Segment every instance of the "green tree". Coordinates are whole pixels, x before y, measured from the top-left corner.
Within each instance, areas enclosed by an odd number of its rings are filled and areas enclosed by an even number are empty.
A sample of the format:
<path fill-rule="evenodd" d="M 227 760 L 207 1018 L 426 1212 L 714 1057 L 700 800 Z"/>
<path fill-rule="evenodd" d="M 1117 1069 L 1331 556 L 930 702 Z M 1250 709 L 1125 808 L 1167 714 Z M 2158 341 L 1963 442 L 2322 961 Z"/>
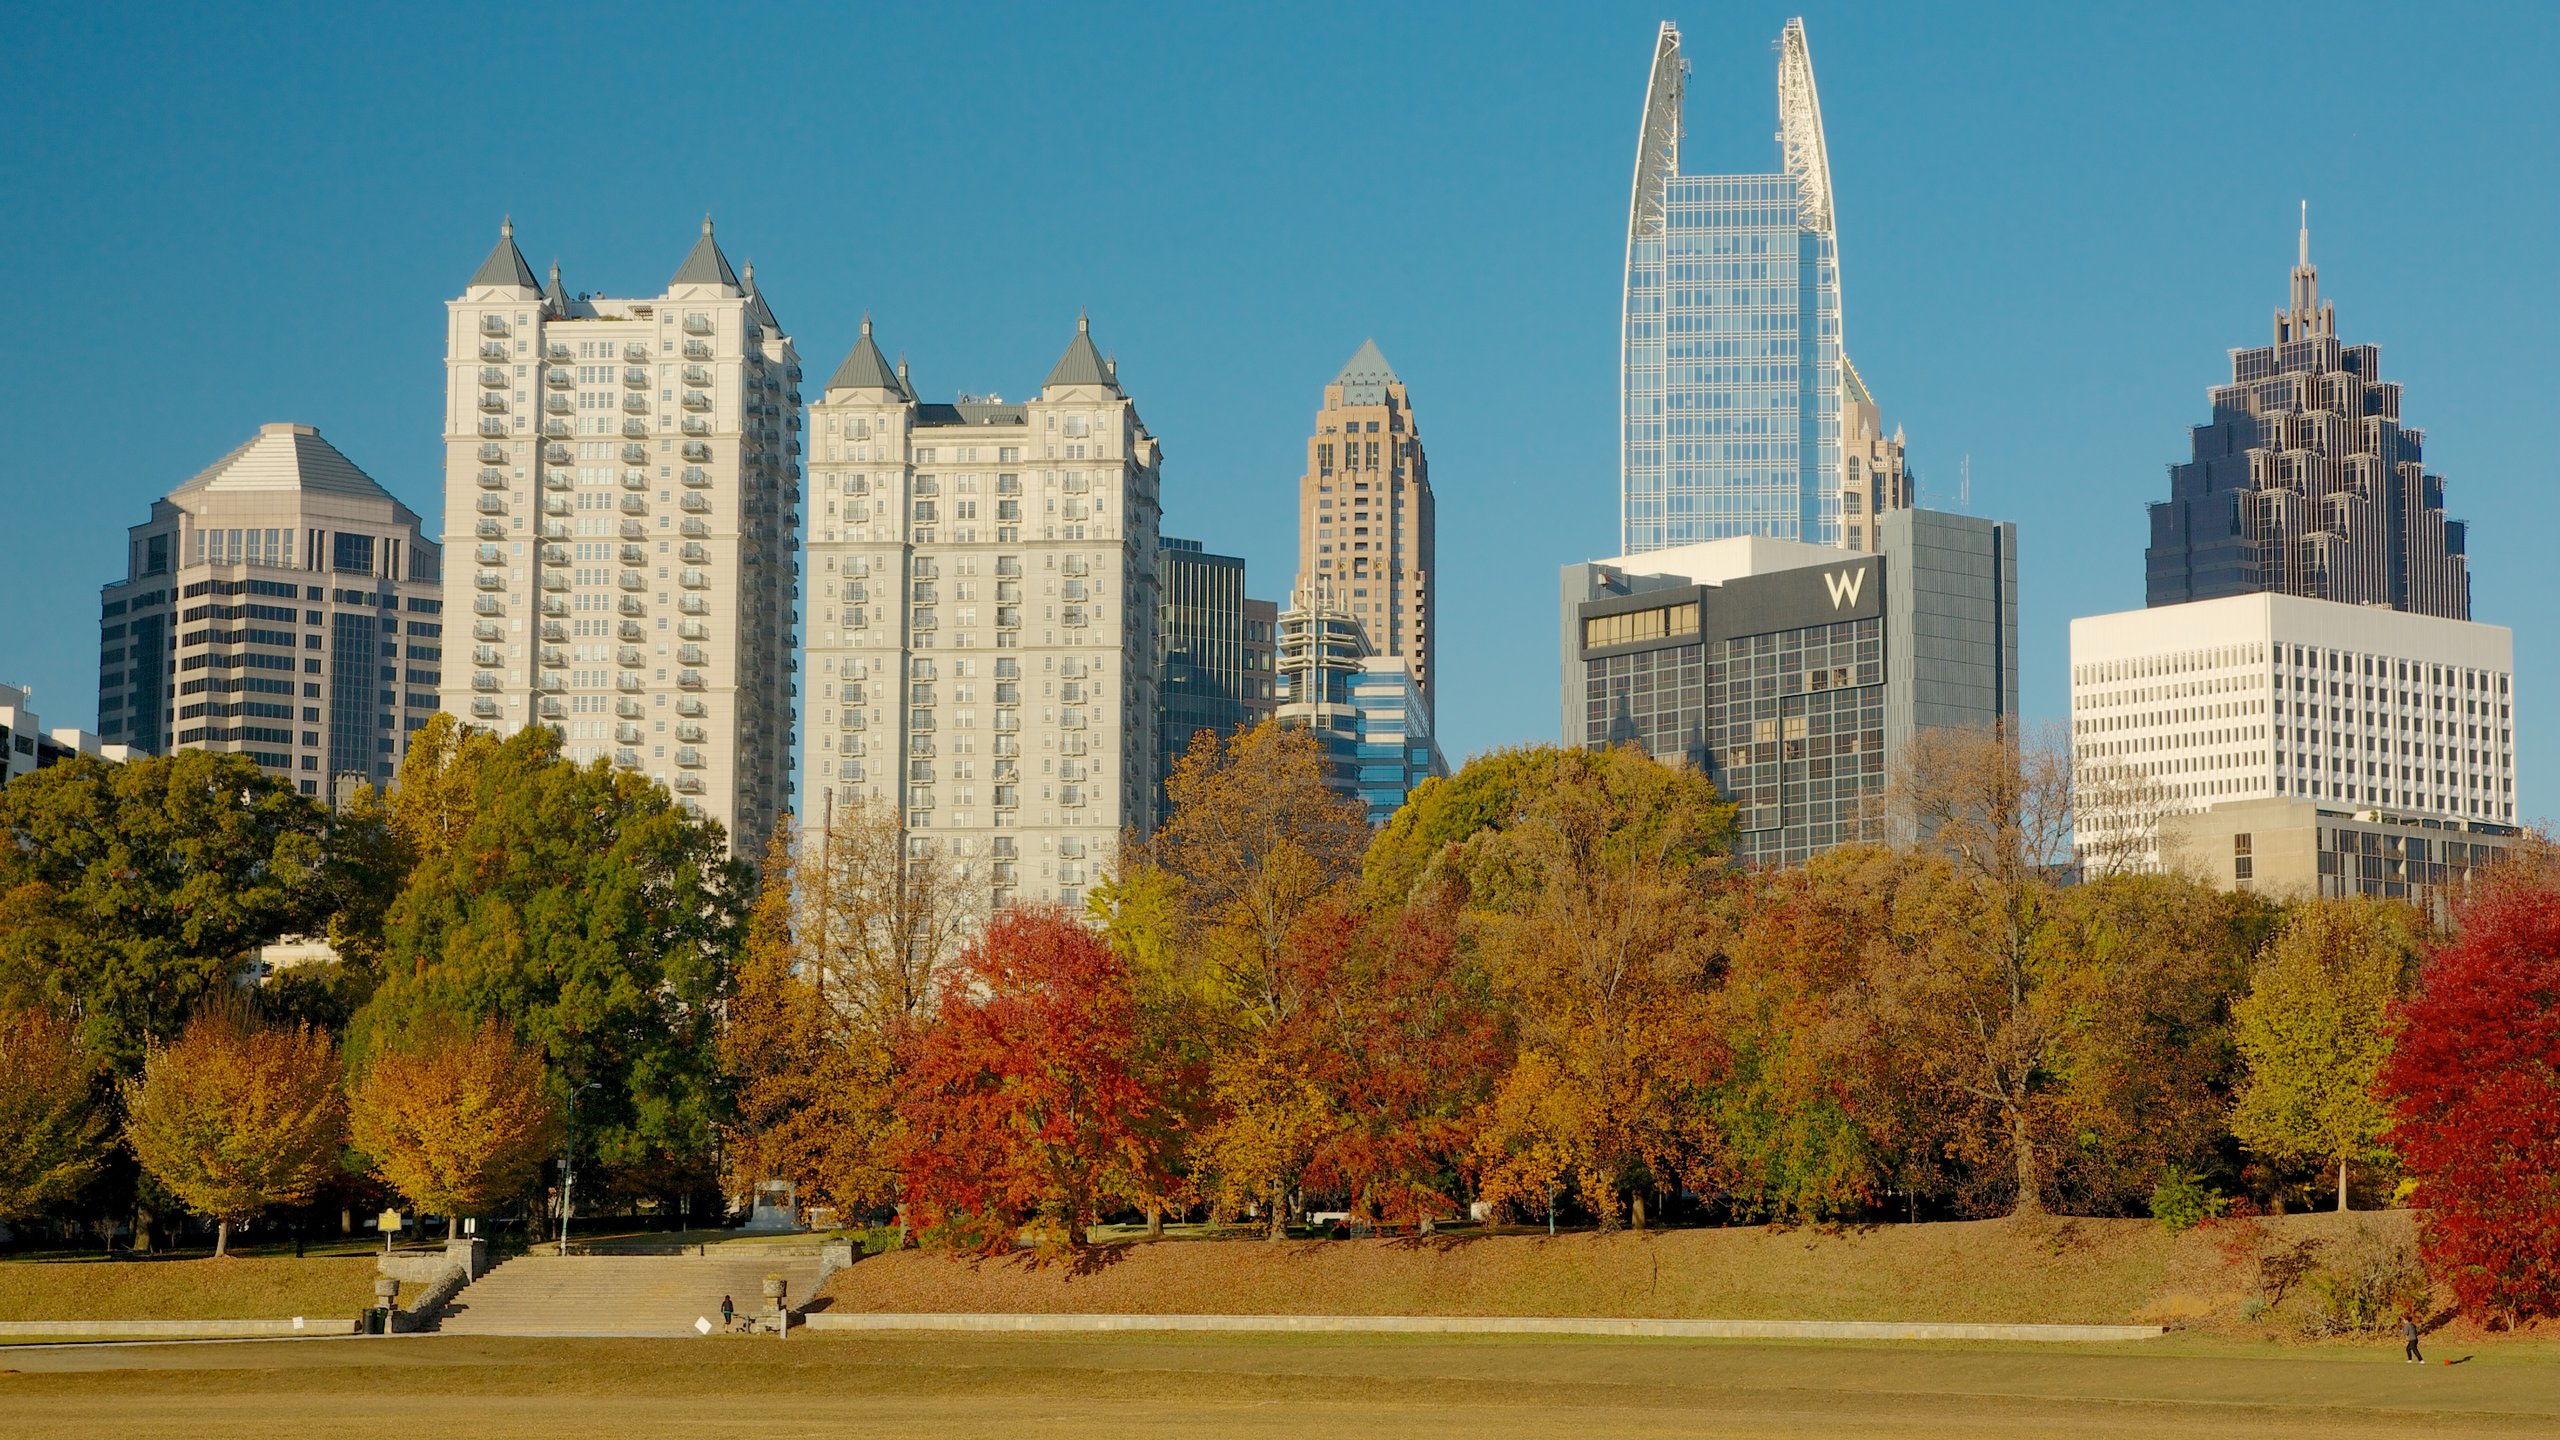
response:
<path fill-rule="evenodd" d="M 23 1009 L 0 1014 L 0 1222 L 20 1221 L 75 1196 L 98 1171 L 106 1153 L 107 1122 L 95 1092 L 97 1064 L 80 1046 L 71 1024 L 40 1009 Z"/>
<path fill-rule="evenodd" d="M 705 1174 L 722 1097 L 715 1046 L 717 1009 L 738 931 L 748 872 L 727 856 L 724 834 L 646 778 L 599 762 L 582 767 L 561 760 L 555 732 L 537 725 L 499 742 L 464 732 L 426 741 L 402 775 L 422 799 L 395 805 L 393 826 L 419 857 L 384 925 L 388 975 L 351 1030 L 360 1051 L 439 1012 L 469 1022 L 502 1018 L 543 1054 L 559 1084 L 578 1086 L 575 1142 L 633 1186 L 660 1191 L 670 1179 Z"/>
<path fill-rule="evenodd" d="M 201 1007 L 175 1041 L 154 1044 L 138 1077 L 123 1082 L 127 1139 L 144 1169 L 192 1211 L 217 1221 L 217 1256 L 226 1255 L 229 1230 L 273 1205 L 302 1203 L 337 1172 L 346 1128 L 336 1049 L 327 1035 L 308 1025 L 264 1026 L 241 1004 L 226 1002 Z"/>
<path fill-rule="evenodd" d="M 2299 905 L 2263 953 L 2252 975 L 2249 993 L 2232 1007 L 2233 1037 L 2246 1066 L 2246 1079 L 2230 1122 L 2233 1135 L 2252 1151 L 2282 1161 L 2314 1161 L 2335 1166 L 2339 1210 L 2347 1210 L 2349 1163 L 2379 1157 L 2390 1110 L 2373 1086 L 2395 1043 L 2394 1005 L 2408 989 L 2423 940 L 2420 917 L 2405 904 L 2367 899 L 2320 899 Z"/>
<path fill-rule="evenodd" d="M 80 756 L 13 782 L 0 792 L 0 1003 L 44 1006 L 75 1017 L 84 1043 L 118 1074 L 132 1074 L 152 1041 L 173 1036 L 195 1003 L 240 973 L 258 947 L 288 933 L 327 934 L 337 910 L 356 902 L 331 854 L 336 831 L 329 813 L 242 756 L 187 750 L 113 765 Z"/>
<path fill-rule="evenodd" d="M 1406 900 L 1452 856 L 1452 849 L 1484 831 L 1500 829 L 1517 819 L 1525 802 L 1539 793 L 1553 775 L 1560 750 L 1555 747 L 1524 747 L 1491 752 L 1472 759 L 1454 776 L 1426 779 L 1412 791 L 1371 842 L 1362 861 L 1362 881 L 1374 904 L 1394 904 Z"/>

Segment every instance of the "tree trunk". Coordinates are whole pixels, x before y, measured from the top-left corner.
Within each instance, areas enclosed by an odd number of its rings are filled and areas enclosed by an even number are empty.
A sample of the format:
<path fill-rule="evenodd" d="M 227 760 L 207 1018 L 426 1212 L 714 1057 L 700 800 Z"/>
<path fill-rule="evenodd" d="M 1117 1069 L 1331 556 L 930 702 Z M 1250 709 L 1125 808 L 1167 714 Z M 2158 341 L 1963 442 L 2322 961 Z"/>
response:
<path fill-rule="evenodd" d="M 216 1219 L 216 1244 L 214 1252 L 214 1258 L 227 1258 L 227 1243 L 230 1226 L 227 1219 Z"/>
<path fill-rule="evenodd" d="M 1643 1192 L 1639 1190 L 1631 1194 L 1631 1229 L 1637 1232 L 1643 1232 L 1646 1227 L 1646 1208 Z"/>
<path fill-rule="evenodd" d="M 1268 1220 L 1267 1239 L 1276 1244 L 1286 1240 L 1286 1215 L 1284 1203 L 1285 1193 L 1282 1187 L 1275 1184 L 1272 1188 L 1268 1201 Z"/>
<path fill-rule="evenodd" d="M 1147 1214 L 1147 1237 L 1152 1240 L 1161 1240 L 1164 1235 L 1164 1208 L 1162 1196 L 1151 1196 L 1148 1201 Z"/>
<path fill-rule="evenodd" d="M 2349 1208 L 2348 1179 L 2348 1158 L 2341 1154 L 2338 1165 L 2338 1182 L 2337 1186 L 2338 1210 L 2342 1214 L 2347 1212 Z"/>
<path fill-rule="evenodd" d="M 2010 1118 L 2011 1137 L 2016 1166 L 2017 1195 L 2012 1217 L 2024 1217 L 2042 1214 L 2044 1210 L 2033 1142 L 2029 1134 L 2027 1122 L 2022 1111 L 2013 1111 Z"/>

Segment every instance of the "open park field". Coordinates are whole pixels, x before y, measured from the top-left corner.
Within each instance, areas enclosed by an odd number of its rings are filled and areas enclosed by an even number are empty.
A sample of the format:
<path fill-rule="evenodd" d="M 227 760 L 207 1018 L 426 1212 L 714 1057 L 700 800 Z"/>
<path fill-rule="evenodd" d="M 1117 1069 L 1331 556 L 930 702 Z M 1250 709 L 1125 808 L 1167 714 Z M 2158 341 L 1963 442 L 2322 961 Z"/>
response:
<path fill-rule="evenodd" d="M 1120 1437 L 1128 1435 L 1342 1437 L 1676 1436 L 1803 1437 L 1864 1433 L 1916 1437 L 2370 1437 L 2551 1434 L 2560 1431 L 2560 1350 L 2539 1341 L 2440 1351 L 2458 1364 L 2402 1365 L 2393 1347 L 2287 1347 L 2178 1337 L 2110 1346 L 1881 1345 L 1366 1337 L 802 1335 L 780 1340 L 565 1341 L 411 1338 L 12 1349 L 1 1355 L 0 1433 L 16 1437 L 293 1437 L 428 1432 L 479 1437 L 680 1436 Z"/>

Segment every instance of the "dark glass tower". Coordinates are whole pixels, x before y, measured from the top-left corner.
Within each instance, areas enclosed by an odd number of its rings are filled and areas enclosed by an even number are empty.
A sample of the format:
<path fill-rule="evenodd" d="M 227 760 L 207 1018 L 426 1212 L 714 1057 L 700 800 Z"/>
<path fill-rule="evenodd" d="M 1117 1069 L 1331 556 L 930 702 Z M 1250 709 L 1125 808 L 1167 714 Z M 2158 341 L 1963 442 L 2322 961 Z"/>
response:
<path fill-rule="evenodd" d="M 2424 471 L 2422 431 L 2402 427 L 2400 385 L 2380 379 L 2378 346 L 2340 344 L 2332 306 L 2319 299 L 2316 270 L 2308 259 L 2307 212 L 2287 306 L 2275 313 L 2273 346 L 2232 351 L 2232 381 L 2211 391 L 2212 419 L 2191 429 L 2192 459 L 2171 466 L 2171 498 L 2150 507 L 2152 539 L 2147 558 L 2147 604 L 2153 607 L 2268 591 L 2467 620 L 2471 609 L 2463 524 L 2445 519 L 2442 478 Z"/>

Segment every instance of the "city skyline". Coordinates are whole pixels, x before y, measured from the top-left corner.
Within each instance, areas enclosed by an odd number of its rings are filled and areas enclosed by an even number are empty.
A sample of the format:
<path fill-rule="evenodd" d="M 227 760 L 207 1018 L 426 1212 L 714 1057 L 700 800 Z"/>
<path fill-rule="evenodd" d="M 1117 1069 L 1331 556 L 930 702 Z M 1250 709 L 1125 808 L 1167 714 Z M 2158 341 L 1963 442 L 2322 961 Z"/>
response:
<path fill-rule="evenodd" d="M 1121 97 L 1047 145 L 1123 147 L 1080 162 L 1110 196 L 1255 128 L 1303 124 L 1302 139 L 1258 146 L 1255 185 L 1296 201 L 1333 183 L 1324 153 L 1352 124 L 1409 126 L 1429 139 L 1417 194 L 1359 247 L 1392 258 L 1378 279 L 1295 263 L 1186 321 L 1241 256 L 1202 266 L 1142 237 L 1060 240 L 1090 215 L 1020 240 L 989 238 L 955 190 L 889 203 L 916 170 L 855 186 L 886 211 L 855 228 L 836 200 L 750 196 L 751 185 L 681 151 L 665 173 L 551 193 L 437 144 L 414 154 L 421 81 L 394 64 L 378 105 L 327 79 L 297 99 L 227 99 L 220 123 L 147 156 L 145 116 L 69 126 L 58 79 L 106 38 L 48 17 L 7 67 L 12 121 L 65 143 L 6 161 L 22 195 L 4 252 L 97 315 L 73 333 L 17 336 L 38 421 L 11 472 L 39 550 L 5 583 L 14 611 L 43 619 L 0 659 L 0 680 L 31 683 L 50 724 L 94 724 L 94 618 L 63 606 L 116 574 L 123 531 L 143 507 L 264 422 L 315 424 L 421 514 L 438 505 L 434 312 L 503 212 L 581 255 L 572 272 L 612 294 L 653 293 L 669 231 L 711 210 L 750 235 L 809 355 L 841 355 L 863 308 L 933 347 L 933 373 L 1028 388 L 1021 357 L 1052 351 L 1057 317 L 1084 303 L 1107 318 L 1166 450 L 1166 527 L 1278 575 L 1289 569 L 1282 494 L 1305 437 L 1303 379 L 1339 364 L 1342 333 L 1372 334 L 1430 401 L 1442 494 L 1441 732 L 1452 757 L 1551 735 L 1554 695 L 1514 684 L 1505 637 L 1546 620 L 1544 590 L 1519 579 L 1612 551 L 1613 321 L 1628 105 L 1646 35 L 1667 16 L 1716 76 L 1758 75 L 1785 10 L 1714 16 L 1663 6 L 1536 36 L 1443 35 L 1462 77 L 1335 121 L 1250 85 L 1229 102 L 1187 85 L 1151 105 L 1193 109 L 1208 133 L 1193 141 L 1138 134 L 1158 112 Z M 2520 538 L 2548 524 L 2544 461 L 2509 420 L 2548 386 L 2529 341 L 2556 309 L 2548 277 L 2467 263 L 2457 231 L 2423 218 L 2462 204 L 2466 232 L 2537 234 L 2548 184 L 2479 185 L 2477 168 L 2428 164 L 2461 134 L 2503 124 L 2535 167 L 2550 125 L 2468 73 L 2447 114 L 2391 110 L 2368 121 L 2352 161 L 2304 157 L 2238 179 L 2200 174 L 2203 133 L 2180 100 L 2229 88 L 2246 67 L 2168 42 L 2206 12 L 2153 20 L 2048 17 L 1986 53 L 1980 31 L 1812 9 L 1855 290 L 1859 365 L 1909 439 L 1925 502 L 1952 508 L 1969 454 L 1972 512 L 2020 522 L 2028 719 L 2062 714 L 2067 619 L 2140 603 L 2144 516 L 2234 341 L 2256 334 L 2305 194 L 2321 220 L 2322 278 L 2420 401 L 2430 466 L 2458 486 L 2457 515 L 2515 521 L 2478 529 L 2474 613 L 2493 621 L 2528 613 Z M 1767 86 L 1689 95 L 1691 150 L 1716 171 L 1766 163 Z M 111 430 L 94 374 L 141 327 L 190 383 Z M 2400 38 L 2415 79 L 2548 49 L 2549 31 L 2509 18 L 2457 47 L 2416 26 Z M 171 84 L 190 50 L 244 46 L 249 36 L 176 27 L 133 46 L 124 85 Z M 302 169 L 285 190 L 232 153 L 250 135 L 293 135 L 317 105 L 344 109 L 344 133 L 284 149 Z M 970 149 L 1015 126 L 927 105 L 883 105 L 935 153 Z M 1166 245 L 1261 222 L 1264 200 L 1222 179 Z M 2554 642 L 2518 635 L 2524 749 L 2534 749 Z M 2418 177 L 2402 206 L 2350 206 L 2355 175 L 2377 164 Z M 2109 364 L 2065 367 L 2034 356 L 2078 326 L 2109 336 Z M 1001 272 L 1006 299 L 940 318 L 946 292 Z M 1902 68 L 1938 65 L 1944 86 L 1917 103 L 1889 85 Z M 1534 81 L 1533 115 L 1505 120 L 1493 94 Z M 1025 13 L 1016 23 L 1080 56 L 1087 47 Z M 329 186 L 332 205 L 285 211 L 279 196 Z M 1252 265 L 1305 241 L 1292 232 L 1251 244 Z M 960 58 L 943 40 L 919 52 L 919 77 Z M 2065 55 L 2084 67 L 2068 86 L 2035 71 Z M 837 145 L 805 114 L 779 133 Z M 1446 278 L 1418 277 L 1398 253 L 1427 253 Z M 1160 22 L 1172 47 L 1207 43 L 1178 22 Z M 295 50 L 353 43 L 324 26 Z M 1962 138 L 2000 164 L 1951 161 Z M 272 279 L 216 294 L 216 274 Z M 446 102 L 477 133 L 466 88 Z M 2541 814 L 2529 765 L 2521 815 Z M 2243 16 L 2230 50 L 2267 29 Z M 144 196 L 185 223 L 151 224 Z M 803 52 L 846 39 L 821 25 Z M 1397 19 L 1398 36 L 1447 27 Z"/>

